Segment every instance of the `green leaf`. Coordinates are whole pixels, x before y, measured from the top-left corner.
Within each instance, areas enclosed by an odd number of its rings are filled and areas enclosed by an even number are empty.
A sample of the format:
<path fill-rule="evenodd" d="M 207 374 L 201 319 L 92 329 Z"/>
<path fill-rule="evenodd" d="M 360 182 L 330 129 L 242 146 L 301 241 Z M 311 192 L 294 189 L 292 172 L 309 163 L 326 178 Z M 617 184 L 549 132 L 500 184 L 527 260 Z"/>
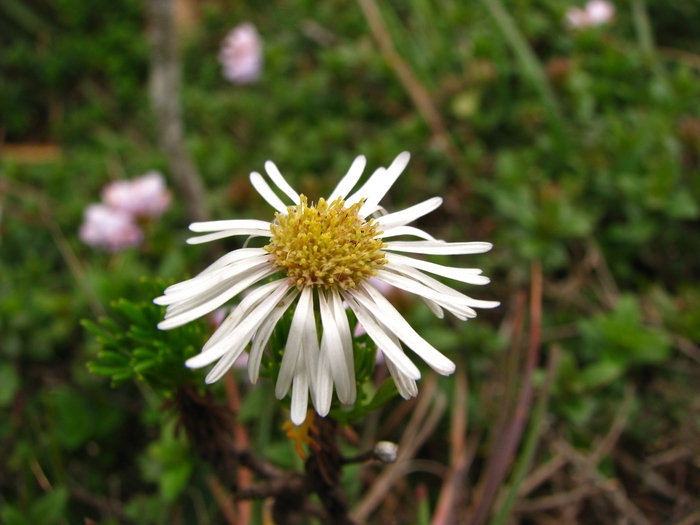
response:
<path fill-rule="evenodd" d="M 12 402 L 20 384 L 19 381 L 19 377 L 13 365 L 9 363 L 0 363 L 0 407 L 6 407 Z"/>
<path fill-rule="evenodd" d="M 6 525 L 32 525 L 32 523 L 24 517 L 20 511 L 14 507 L 9 505 L 10 504 L 5 504 L 0 512 L 0 517 L 2 518 L 2 522 Z"/>
<path fill-rule="evenodd" d="M 30 521 L 36 525 L 52 525 L 62 518 L 65 514 L 68 501 L 68 492 L 65 487 L 59 486 L 52 491 L 45 494 L 32 505 L 30 512 Z"/>
<path fill-rule="evenodd" d="M 185 488 L 194 468 L 194 464 L 188 461 L 170 467 L 164 471 L 159 480 L 159 489 L 164 499 L 168 502 L 172 502 L 178 498 Z"/>
<path fill-rule="evenodd" d="M 593 364 L 585 368 L 580 374 L 579 379 L 582 385 L 586 389 L 594 389 L 606 386 L 612 383 L 624 373 L 624 367 L 615 362 L 604 360 Z"/>

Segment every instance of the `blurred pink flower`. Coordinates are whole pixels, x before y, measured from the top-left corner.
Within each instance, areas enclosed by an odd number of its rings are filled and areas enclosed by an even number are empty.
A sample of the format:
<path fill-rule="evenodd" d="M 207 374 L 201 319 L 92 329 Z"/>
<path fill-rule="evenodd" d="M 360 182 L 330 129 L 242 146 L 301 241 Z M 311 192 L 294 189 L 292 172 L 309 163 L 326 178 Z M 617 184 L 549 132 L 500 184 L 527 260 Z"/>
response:
<path fill-rule="evenodd" d="M 263 60 L 262 41 L 253 23 L 242 23 L 229 32 L 224 40 L 219 56 L 219 60 L 223 67 L 223 76 L 231 82 L 240 84 L 251 83 L 257 80 L 261 73 Z"/>
<path fill-rule="evenodd" d="M 130 247 L 138 246 L 143 241 L 143 233 L 129 213 L 101 204 L 92 204 L 84 211 L 84 220 L 79 230 L 79 237 L 86 244 L 115 252 Z"/>
<path fill-rule="evenodd" d="M 605 24 L 611 21 L 615 14 L 615 8 L 613 4 L 606 0 L 590 0 L 583 9 L 575 7 L 569 9 L 566 14 L 566 21 L 568 26 L 573 29 L 579 29 L 597 26 Z"/>
<path fill-rule="evenodd" d="M 102 193 L 103 202 L 109 206 L 127 213 L 135 217 L 147 217 L 154 218 L 160 216 L 169 206 L 171 199 L 171 195 L 166 188 L 163 176 L 159 172 L 151 171 L 142 176 L 131 180 L 121 180 L 110 183 L 104 189 Z"/>

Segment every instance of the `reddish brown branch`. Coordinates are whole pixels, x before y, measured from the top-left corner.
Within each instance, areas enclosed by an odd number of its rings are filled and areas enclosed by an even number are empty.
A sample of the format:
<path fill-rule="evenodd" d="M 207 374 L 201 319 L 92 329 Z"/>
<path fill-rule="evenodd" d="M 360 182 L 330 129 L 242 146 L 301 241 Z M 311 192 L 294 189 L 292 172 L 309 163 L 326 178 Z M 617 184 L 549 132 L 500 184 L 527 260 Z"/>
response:
<path fill-rule="evenodd" d="M 487 468 L 483 490 L 470 522 L 471 525 L 483 525 L 487 518 L 500 486 L 512 462 L 526 422 L 533 394 L 533 376 L 539 356 L 541 329 L 542 299 L 542 273 L 540 263 L 536 261 L 532 264 L 531 277 L 529 346 L 520 396 L 511 422 L 499 438 Z"/>

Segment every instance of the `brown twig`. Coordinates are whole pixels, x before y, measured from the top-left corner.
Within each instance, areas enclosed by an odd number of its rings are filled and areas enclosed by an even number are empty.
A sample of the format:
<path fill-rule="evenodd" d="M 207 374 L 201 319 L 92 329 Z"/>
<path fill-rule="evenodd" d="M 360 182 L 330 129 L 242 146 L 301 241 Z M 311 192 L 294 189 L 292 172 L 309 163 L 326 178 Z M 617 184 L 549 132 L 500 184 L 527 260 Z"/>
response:
<path fill-rule="evenodd" d="M 453 399 L 452 424 L 450 436 L 450 464 L 442 486 L 437 505 L 432 520 L 432 525 L 446 525 L 455 523 L 455 509 L 457 502 L 457 498 L 462 492 L 462 488 L 471 462 L 471 458 L 465 442 L 466 438 L 468 422 L 468 389 L 467 378 L 464 368 L 459 368 L 455 378 L 455 389 Z"/>
<path fill-rule="evenodd" d="M 458 165 L 459 154 L 446 125 L 441 115 L 433 103 L 428 91 L 421 83 L 407 63 L 396 50 L 387 27 L 384 22 L 378 4 L 373 0 L 357 0 L 367 20 L 373 36 L 385 61 L 393 70 L 406 90 L 416 108 L 433 133 L 439 144 L 453 165 Z"/>
<path fill-rule="evenodd" d="M 399 453 L 396 463 L 389 465 L 381 472 L 363 498 L 351 513 L 351 517 L 358 523 L 365 523 L 372 512 L 382 501 L 392 486 L 404 473 L 405 463 L 412 459 L 417 451 L 432 433 L 439 422 L 447 403 L 444 395 L 436 392 L 436 376 L 431 374 L 421 390 L 416 407 L 399 443 Z"/>
<path fill-rule="evenodd" d="M 469 523 L 473 525 L 482 525 L 488 517 L 492 505 L 495 499 L 500 485 L 514 457 L 514 453 L 522 435 L 533 393 L 533 377 L 539 354 L 540 344 L 542 305 L 542 271 L 539 262 L 535 261 L 532 265 L 531 276 L 530 309 L 530 323 L 529 346 L 520 396 L 511 423 L 499 439 L 487 467 L 481 494 Z"/>
<path fill-rule="evenodd" d="M 224 383 L 230 410 L 233 415 L 232 425 L 235 445 L 238 450 L 243 450 L 248 449 L 249 445 L 248 435 L 244 426 L 239 423 L 237 418 L 240 408 L 240 395 L 234 374 L 229 371 L 224 377 Z M 240 525 L 247 525 L 251 522 L 252 516 L 252 505 L 247 501 L 238 503 L 237 513 Z M 237 486 L 240 488 L 248 486 L 252 483 L 253 479 L 251 470 L 245 468 L 238 469 L 237 478 Z"/>
<path fill-rule="evenodd" d="M 209 217 L 204 196 L 204 186 L 200 175 L 188 151 L 184 138 L 184 127 L 182 121 L 182 111 L 179 98 L 180 94 L 181 74 L 173 4 L 173 0 L 148 0 L 148 7 L 151 48 L 151 76 L 150 80 L 151 100 L 156 116 L 158 140 L 161 148 L 168 160 L 171 174 L 185 205 L 189 218 L 194 221 L 205 221 Z"/>
<path fill-rule="evenodd" d="M 605 487 L 610 481 L 601 474 L 597 469 L 597 465 L 592 462 L 590 458 L 580 452 L 564 440 L 558 440 L 552 445 L 556 450 L 566 455 L 571 462 L 576 466 L 583 476 L 598 486 Z M 615 490 L 605 493 L 617 509 L 620 515 L 629 519 L 634 523 L 638 525 L 651 525 L 651 522 L 647 519 L 643 513 L 633 502 L 629 500 L 623 487 L 617 481 L 617 486 Z"/>
<path fill-rule="evenodd" d="M 555 494 L 531 500 L 522 501 L 516 505 L 515 511 L 521 513 L 532 513 L 545 511 L 562 507 L 567 507 L 584 500 L 589 497 L 604 492 L 617 490 L 618 483 L 613 480 L 609 480 L 606 484 L 600 485 L 586 485 L 578 487 L 570 491 Z"/>
<path fill-rule="evenodd" d="M 235 510 L 233 503 L 226 490 L 222 487 L 220 481 L 213 475 L 209 475 L 206 480 L 212 494 L 217 502 L 218 506 L 222 513 L 228 525 L 237 525 L 238 523 Z"/>

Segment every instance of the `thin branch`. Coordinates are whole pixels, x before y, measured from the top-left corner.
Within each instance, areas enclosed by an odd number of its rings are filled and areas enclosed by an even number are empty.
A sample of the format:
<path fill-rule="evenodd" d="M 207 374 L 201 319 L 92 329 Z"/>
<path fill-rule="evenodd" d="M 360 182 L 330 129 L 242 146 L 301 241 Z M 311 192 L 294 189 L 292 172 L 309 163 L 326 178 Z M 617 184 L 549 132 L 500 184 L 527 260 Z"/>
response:
<path fill-rule="evenodd" d="M 156 116 L 158 138 L 161 149 L 167 157 L 174 182 L 184 202 L 189 218 L 194 221 L 206 221 L 209 217 L 204 196 L 204 185 L 185 144 L 181 105 L 179 100 L 181 80 L 177 35 L 175 27 L 173 0 L 148 0 L 151 49 L 151 100 Z"/>
<path fill-rule="evenodd" d="M 447 525 L 455 522 L 455 511 L 457 499 L 462 492 L 464 481 L 468 472 L 472 457 L 466 445 L 466 438 L 468 422 L 468 387 L 467 378 L 464 368 L 459 368 L 455 380 L 455 389 L 453 399 L 452 424 L 450 436 L 450 464 L 442 486 L 436 509 L 433 515 L 431 525 Z"/>
<path fill-rule="evenodd" d="M 510 425 L 501 436 L 487 467 L 482 493 L 475 510 L 469 523 L 473 525 L 482 525 L 488 516 L 500 485 L 512 461 L 524 427 L 533 393 L 533 376 L 539 355 L 541 328 L 542 304 L 542 274 L 541 265 L 537 260 L 532 263 L 531 278 L 530 309 L 530 323 L 529 346 L 520 396 Z"/>
<path fill-rule="evenodd" d="M 393 70 L 404 87 L 416 108 L 433 133 L 439 144 L 453 165 L 457 164 L 459 154 L 446 125 L 440 113 L 435 106 L 428 91 L 421 83 L 407 63 L 396 50 L 387 27 L 384 22 L 379 8 L 375 0 L 357 0 L 366 18 L 373 36 L 385 61 Z"/>
<path fill-rule="evenodd" d="M 431 375 L 419 394 L 418 402 L 399 444 L 399 453 L 396 463 L 385 468 L 351 514 L 351 518 L 358 523 L 365 523 L 372 512 L 382 501 L 397 479 L 404 475 L 406 463 L 410 461 L 420 447 L 434 431 L 444 412 L 447 403 L 445 395 L 436 392 L 436 386 L 435 375 Z"/>

